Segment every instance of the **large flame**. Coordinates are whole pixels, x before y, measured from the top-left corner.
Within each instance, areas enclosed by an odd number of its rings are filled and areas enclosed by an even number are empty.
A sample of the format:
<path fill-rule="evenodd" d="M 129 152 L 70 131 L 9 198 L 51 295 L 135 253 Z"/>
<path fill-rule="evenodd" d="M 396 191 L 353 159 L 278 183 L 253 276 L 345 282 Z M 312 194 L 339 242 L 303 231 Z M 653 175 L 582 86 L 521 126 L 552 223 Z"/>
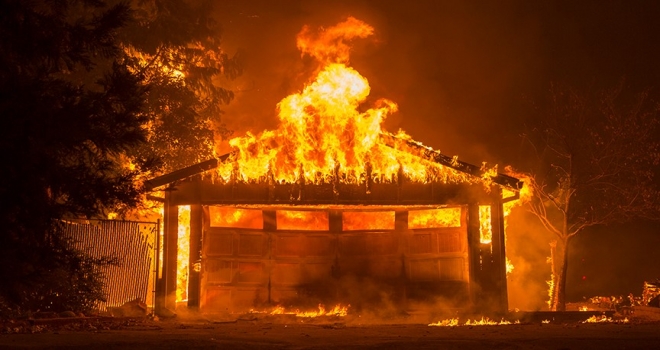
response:
<path fill-rule="evenodd" d="M 188 298 L 188 277 L 189 273 L 190 233 L 190 208 L 189 204 L 184 206 L 179 206 L 178 217 L 178 238 L 177 261 L 177 278 L 176 301 L 186 301 Z"/>
<path fill-rule="evenodd" d="M 397 110 L 397 105 L 388 99 L 379 99 L 368 108 L 363 105 L 371 91 L 367 79 L 348 65 L 350 48 L 346 42 L 355 38 L 364 38 L 373 34 L 373 28 L 360 20 L 350 17 L 346 21 L 316 33 L 306 26 L 299 34 L 297 42 L 302 54 L 314 57 L 319 63 L 319 70 L 310 82 L 299 92 L 288 96 L 278 103 L 279 127 L 275 130 L 265 131 L 258 135 L 248 133 L 244 136 L 232 139 L 228 142 L 236 151 L 232 160 L 220 165 L 219 174 L 224 180 L 296 182 L 302 180 L 315 183 L 331 180 L 347 183 L 357 183 L 369 174 L 385 181 L 393 181 L 401 175 L 416 181 L 424 182 L 432 173 L 436 178 L 441 174 L 445 180 L 465 181 L 465 176 L 452 169 L 422 161 L 419 157 L 385 146 L 379 142 L 382 132 L 381 125 L 387 115 Z M 399 137 L 407 137 L 404 132 L 400 132 Z"/>

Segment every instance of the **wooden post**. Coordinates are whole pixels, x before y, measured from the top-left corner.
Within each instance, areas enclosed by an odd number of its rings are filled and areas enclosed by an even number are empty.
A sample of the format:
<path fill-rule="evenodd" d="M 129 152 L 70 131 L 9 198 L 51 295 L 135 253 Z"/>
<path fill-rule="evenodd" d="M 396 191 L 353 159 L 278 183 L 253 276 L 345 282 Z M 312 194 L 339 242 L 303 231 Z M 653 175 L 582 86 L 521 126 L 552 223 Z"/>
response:
<path fill-rule="evenodd" d="M 498 295 L 498 311 L 504 313 L 508 311 L 508 299 L 507 288 L 506 265 L 505 235 L 504 226 L 504 213 L 501 189 L 498 187 L 492 190 L 493 196 L 493 203 L 491 206 L 492 242 L 493 261 L 494 269 L 493 273 Z"/>
<path fill-rule="evenodd" d="M 164 227 L 163 252 L 162 283 L 162 307 L 172 313 L 176 310 L 177 267 L 178 241 L 178 206 L 171 204 L 171 190 L 165 191 L 164 216 Z M 164 309 L 160 311 L 166 312 Z M 163 316 L 165 313 L 161 313 Z"/>
<path fill-rule="evenodd" d="M 406 258 L 407 246 L 406 242 L 410 235 L 408 231 L 409 230 L 408 221 L 409 212 L 407 211 L 395 211 L 395 232 L 398 244 L 398 253 L 401 259 L 401 270 L 398 279 L 398 285 L 397 287 L 400 299 L 399 302 L 402 307 L 406 309 L 408 308 L 408 274 L 406 265 L 408 262 Z"/>
<path fill-rule="evenodd" d="M 476 203 L 470 203 L 467 207 L 467 236 L 469 267 L 469 287 L 470 299 L 473 307 L 477 307 L 480 303 L 482 295 L 481 290 L 482 279 L 481 281 L 482 270 L 481 253 L 479 211 L 479 205 Z"/>
<path fill-rule="evenodd" d="M 202 247 L 203 217 L 203 211 L 201 205 L 191 205 L 190 218 L 190 231 L 188 279 L 188 307 L 194 309 L 198 309 L 200 305 L 200 276 Z"/>
<path fill-rule="evenodd" d="M 342 276 L 341 263 L 339 259 L 340 238 L 343 228 L 343 221 L 342 212 L 337 210 L 329 210 L 329 230 L 333 237 L 334 241 L 334 261 L 331 267 L 330 275 L 332 276 L 334 295 L 337 300 L 340 300 L 343 291 L 340 285 L 340 280 Z"/>
<path fill-rule="evenodd" d="M 265 267 L 268 276 L 267 289 L 267 302 L 272 303 L 272 275 L 275 262 L 273 260 L 275 245 L 274 239 L 276 239 L 275 235 L 277 230 L 277 212 L 274 210 L 263 210 L 262 214 L 263 220 L 263 230 L 267 237 L 266 251 Z"/>

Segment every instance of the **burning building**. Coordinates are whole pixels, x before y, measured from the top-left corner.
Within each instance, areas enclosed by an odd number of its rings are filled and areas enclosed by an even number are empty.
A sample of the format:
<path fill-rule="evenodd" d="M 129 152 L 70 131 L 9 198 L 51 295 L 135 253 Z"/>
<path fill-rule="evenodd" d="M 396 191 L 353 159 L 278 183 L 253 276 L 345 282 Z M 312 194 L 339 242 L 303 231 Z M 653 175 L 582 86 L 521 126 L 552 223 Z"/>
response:
<path fill-rule="evenodd" d="M 388 305 L 404 311 L 422 305 L 441 305 L 445 308 L 507 310 L 505 235 L 505 203 L 518 199 L 522 184 L 518 179 L 498 173 L 496 167 L 476 166 L 445 155 L 413 140 L 403 132 L 392 134 L 380 129 L 383 119 L 398 108 L 394 102 L 384 99 L 376 100 L 369 109 L 364 105 L 370 90 L 367 80 L 348 65 L 348 40 L 370 36 L 374 28 L 351 17 L 337 26 L 316 32 L 304 27 L 296 42 L 303 53 L 317 59 L 320 68 L 301 91 L 286 97 L 278 105 L 279 128 L 230 140 L 231 153 L 149 180 L 147 188 L 165 188 L 163 254 L 157 289 L 159 307 L 174 310 L 178 300 L 209 314 L 246 311 L 266 306 L 307 307 L 315 305 L 351 304 L 353 309 L 378 308 Z"/>

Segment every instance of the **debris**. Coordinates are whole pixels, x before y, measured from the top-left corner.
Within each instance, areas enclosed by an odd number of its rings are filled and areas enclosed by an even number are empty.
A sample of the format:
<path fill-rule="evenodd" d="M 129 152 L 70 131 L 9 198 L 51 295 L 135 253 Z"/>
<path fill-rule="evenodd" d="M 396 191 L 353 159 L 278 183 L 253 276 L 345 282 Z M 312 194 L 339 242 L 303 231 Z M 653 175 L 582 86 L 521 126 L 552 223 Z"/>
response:
<path fill-rule="evenodd" d="M 642 301 L 644 305 L 655 307 L 660 307 L 660 279 L 655 279 L 657 280 L 651 282 L 645 281 L 644 284 L 642 297 Z"/>
<path fill-rule="evenodd" d="M 122 305 L 118 307 L 108 307 L 108 311 L 112 316 L 117 317 L 147 317 L 147 305 L 138 298 L 127 302 Z"/>

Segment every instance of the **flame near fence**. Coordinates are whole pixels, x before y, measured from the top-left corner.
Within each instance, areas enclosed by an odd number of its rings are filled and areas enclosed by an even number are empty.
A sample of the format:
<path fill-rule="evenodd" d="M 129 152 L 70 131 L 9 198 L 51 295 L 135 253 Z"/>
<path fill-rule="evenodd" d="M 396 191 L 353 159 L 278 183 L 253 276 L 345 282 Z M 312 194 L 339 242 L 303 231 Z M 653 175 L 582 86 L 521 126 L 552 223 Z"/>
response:
<path fill-rule="evenodd" d="M 120 221 L 110 220 L 86 220 L 80 223 L 68 222 L 65 226 L 64 234 L 71 238 L 74 248 L 79 249 L 93 258 L 103 258 L 108 257 L 116 259 L 117 264 L 108 265 L 101 267 L 103 282 L 103 292 L 107 299 L 105 302 L 100 302 L 97 306 L 98 311 L 104 312 L 110 307 L 120 306 L 129 301 L 137 300 L 153 307 L 153 293 L 149 292 L 154 290 L 154 274 L 156 267 L 156 240 L 158 236 L 159 222 Z"/>

